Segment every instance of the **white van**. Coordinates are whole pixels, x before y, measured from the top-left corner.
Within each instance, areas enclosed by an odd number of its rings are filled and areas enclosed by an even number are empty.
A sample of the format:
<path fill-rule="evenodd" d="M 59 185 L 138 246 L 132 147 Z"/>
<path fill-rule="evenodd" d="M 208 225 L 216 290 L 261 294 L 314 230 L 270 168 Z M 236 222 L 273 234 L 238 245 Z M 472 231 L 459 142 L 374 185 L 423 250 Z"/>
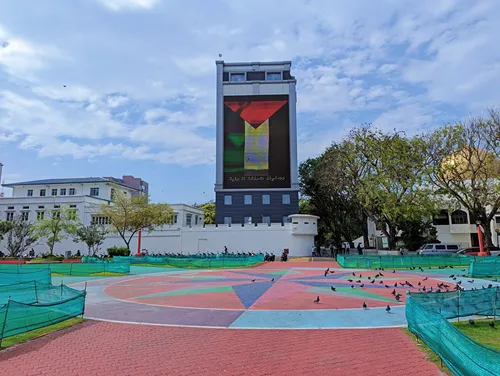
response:
<path fill-rule="evenodd" d="M 453 254 L 457 252 L 460 248 L 460 244 L 456 243 L 429 243 L 423 245 L 417 252 L 417 254 L 424 255 L 436 255 Z"/>

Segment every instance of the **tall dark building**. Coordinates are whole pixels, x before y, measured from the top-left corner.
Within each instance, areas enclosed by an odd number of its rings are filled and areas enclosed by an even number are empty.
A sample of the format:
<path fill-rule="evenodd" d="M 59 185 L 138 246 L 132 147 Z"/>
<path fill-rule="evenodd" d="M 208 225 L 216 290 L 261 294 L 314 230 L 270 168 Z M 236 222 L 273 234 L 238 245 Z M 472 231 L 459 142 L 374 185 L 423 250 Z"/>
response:
<path fill-rule="evenodd" d="M 217 142 L 215 191 L 216 195 L 216 224 L 253 223 L 278 223 L 287 221 L 288 215 L 298 213 L 298 189 L 296 113 L 296 79 L 290 74 L 291 62 L 271 62 L 227 63 L 217 60 Z"/>

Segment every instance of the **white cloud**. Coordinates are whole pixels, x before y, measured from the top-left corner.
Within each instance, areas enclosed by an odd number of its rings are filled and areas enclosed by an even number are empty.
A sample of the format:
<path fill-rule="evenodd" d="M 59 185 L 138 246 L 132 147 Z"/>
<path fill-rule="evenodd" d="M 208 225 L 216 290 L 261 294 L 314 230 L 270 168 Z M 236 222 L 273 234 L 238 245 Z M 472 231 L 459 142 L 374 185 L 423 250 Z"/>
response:
<path fill-rule="evenodd" d="M 100 3 L 109 9 L 115 11 L 119 11 L 125 9 L 150 9 L 160 2 L 160 0 L 98 0 Z"/>

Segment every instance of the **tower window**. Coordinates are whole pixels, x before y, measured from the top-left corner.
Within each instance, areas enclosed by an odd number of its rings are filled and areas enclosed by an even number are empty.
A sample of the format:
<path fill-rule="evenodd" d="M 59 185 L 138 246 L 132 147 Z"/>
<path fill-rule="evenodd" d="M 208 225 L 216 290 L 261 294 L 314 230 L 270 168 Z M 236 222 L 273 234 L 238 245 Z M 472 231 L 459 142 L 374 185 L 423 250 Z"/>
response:
<path fill-rule="evenodd" d="M 283 194 L 282 197 L 282 204 L 290 204 L 290 194 Z"/>
<path fill-rule="evenodd" d="M 281 72 L 267 72 L 266 76 L 268 81 L 274 81 L 281 80 Z"/>
<path fill-rule="evenodd" d="M 224 198 L 224 204 L 227 205 L 232 205 L 232 196 L 230 195 L 225 195 Z"/>
<path fill-rule="evenodd" d="M 266 194 L 265 193 L 262 197 L 262 204 L 267 205 L 271 204 L 270 203 L 270 195 Z"/>
<path fill-rule="evenodd" d="M 251 205 L 252 203 L 252 195 L 244 195 L 244 204 L 247 205 Z"/>
<path fill-rule="evenodd" d="M 230 80 L 233 82 L 241 82 L 245 81 L 245 73 L 231 73 L 230 76 Z"/>

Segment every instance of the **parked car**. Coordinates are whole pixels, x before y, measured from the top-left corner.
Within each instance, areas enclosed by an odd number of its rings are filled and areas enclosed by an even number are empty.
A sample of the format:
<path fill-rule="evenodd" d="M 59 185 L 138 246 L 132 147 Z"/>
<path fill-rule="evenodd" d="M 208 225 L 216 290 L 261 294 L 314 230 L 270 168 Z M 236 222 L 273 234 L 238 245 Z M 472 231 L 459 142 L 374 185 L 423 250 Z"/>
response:
<path fill-rule="evenodd" d="M 422 246 L 418 251 L 417 249 L 417 254 L 424 255 L 440 255 L 453 254 L 460 250 L 460 244 L 456 243 L 427 243 Z"/>
<path fill-rule="evenodd" d="M 479 247 L 468 247 L 470 248 L 465 248 L 458 251 L 457 254 L 472 256 L 477 256 L 479 252 Z M 492 256 L 500 256 L 500 248 L 498 247 L 493 246 L 491 247 L 486 247 L 485 252 Z"/>

